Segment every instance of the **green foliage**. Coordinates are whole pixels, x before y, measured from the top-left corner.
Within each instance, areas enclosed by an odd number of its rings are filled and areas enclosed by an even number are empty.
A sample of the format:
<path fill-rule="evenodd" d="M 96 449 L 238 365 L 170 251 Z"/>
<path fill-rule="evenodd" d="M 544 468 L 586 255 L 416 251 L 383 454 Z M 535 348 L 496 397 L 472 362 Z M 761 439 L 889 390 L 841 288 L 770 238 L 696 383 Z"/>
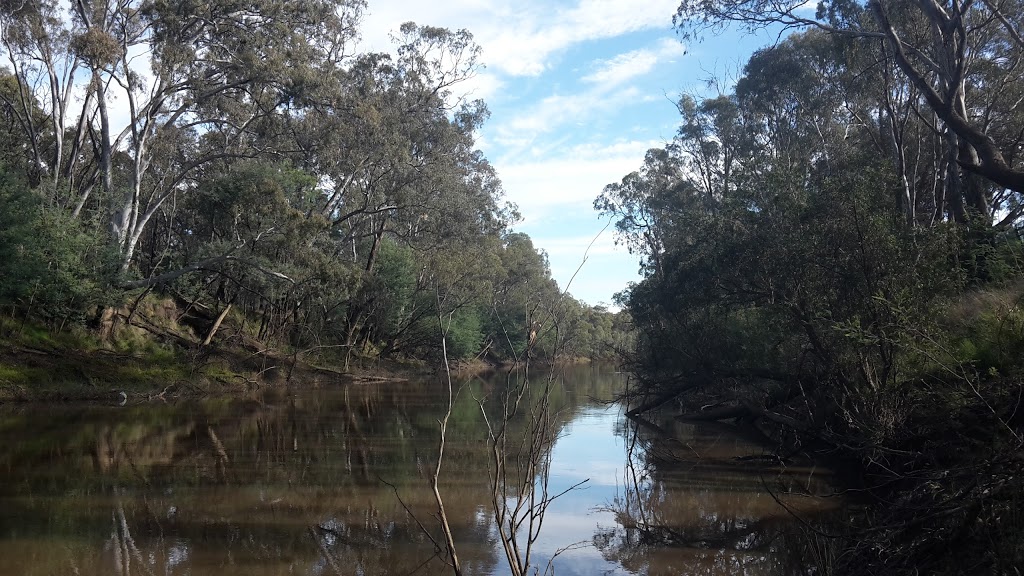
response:
<path fill-rule="evenodd" d="M 692 417 L 701 419 L 723 413 L 755 425 L 779 441 L 780 452 L 818 451 L 856 464 L 885 506 L 870 508 L 862 528 L 884 533 L 893 554 L 879 563 L 876 548 L 851 541 L 836 560 L 852 573 L 938 569 L 931 551 L 963 545 L 971 560 L 950 571 L 1004 570 L 1019 563 L 1018 531 L 989 531 L 1024 492 L 1019 464 L 1010 465 L 1024 437 L 1019 407 L 1024 321 L 1021 311 L 1021 247 L 1017 193 L 981 178 L 985 170 L 950 165 L 950 142 L 938 137 L 919 112 L 930 104 L 892 75 L 890 57 L 815 30 L 795 35 L 752 56 L 734 93 L 701 100 L 685 97 L 680 101 L 681 128 L 671 145 L 649 152 L 642 169 L 607 187 L 595 206 L 616 219 L 620 240 L 643 257 L 645 278 L 620 296 L 638 331 L 631 362 L 643 392 L 675 400 Z M 774 8 L 750 3 L 686 2 L 680 15 L 720 9 L 741 19 Z M 906 526 L 907 518 L 936 520 L 927 537 Z M 1006 211 L 999 223 L 989 209 L 998 204 Z M 1007 549 L 1014 558 L 994 557 L 993 549 Z M 1003 491 L 1007 499 L 992 503 L 992 491 Z M 949 494 L 957 494 L 956 509 L 949 508 Z M 961 470 L 985 470 L 983 479 Z M 969 149 L 962 139 L 954 155 Z"/>
<path fill-rule="evenodd" d="M 479 352 L 484 339 L 483 325 L 479 311 L 474 308 L 464 308 L 452 315 L 450 324 L 447 330 L 447 343 L 449 355 L 453 358 L 460 359 L 471 358 Z"/>
<path fill-rule="evenodd" d="M 389 240 L 382 241 L 372 290 L 377 300 L 377 305 L 381 312 L 376 323 L 380 330 L 390 332 L 399 327 L 408 317 L 416 284 L 416 270 L 412 250 Z"/>
<path fill-rule="evenodd" d="M 1022 294 L 1019 282 L 1004 288 L 996 287 L 973 291 L 964 295 L 942 322 L 949 348 L 945 357 L 951 366 L 988 378 L 996 376 L 1018 374 L 1024 367 L 1024 360 L 1019 353 L 1024 345 L 1024 312 L 1020 305 Z"/>
<path fill-rule="evenodd" d="M 94 313 L 97 307 L 116 301 L 117 295 L 109 286 L 117 262 L 105 237 L 92 232 L 79 221 L 44 205 L 39 197 L 8 175 L 4 175 L 0 187 L 0 202 L 5 208 L 0 215 L 0 301 L 22 314 L 40 316 L 58 327 L 69 322 L 83 322 Z"/>
<path fill-rule="evenodd" d="M 461 82 L 478 72 L 480 50 L 469 31 L 403 24 L 394 53 L 356 53 L 351 50 L 364 4 L 363 0 L 257 1 L 247 4 L 244 24 L 232 2 L 183 3 L 162 1 L 121 3 L 100 15 L 98 4 L 78 3 L 65 15 L 56 3 L 29 3 L 0 13 L 14 74 L 0 73 L 1 160 L 26 182 L 4 185 L 0 235 L 0 303 L 60 325 L 81 322 L 98 306 L 121 306 L 119 288 L 168 290 L 205 311 L 231 309 L 242 333 L 269 348 L 282 347 L 297 353 L 344 349 L 346 363 L 352 354 L 433 358 L 439 346 L 438 318 L 453 318 L 453 348 L 461 358 L 488 352 L 496 361 L 523 356 L 534 324 L 539 332 L 530 354 L 550 359 L 559 354 L 555 325 L 560 296 L 544 257 L 523 234 L 507 234 L 517 209 L 505 201 L 496 170 L 476 147 L 475 137 L 489 113 L 485 104 L 456 92 Z M 113 85 L 136 95 L 127 134 L 120 138 L 99 111 L 112 107 Z M 81 94 L 66 84 L 72 78 L 83 83 L 90 106 L 79 106 L 63 99 Z M 148 85 L 133 69 L 148 66 L 159 81 Z M 68 74 L 36 75 L 41 61 Z"/>
<path fill-rule="evenodd" d="M 63 398 L 102 398 L 109 401 L 111 388 L 148 391 L 191 380 L 192 384 L 200 384 L 186 358 L 179 351 L 130 330 L 121 331 L 113 342 L 99 340 L 96 335 L 82 327 L 70 325 L 59 331 L 33 320 L 0 317 L 0 347 L 10 351 L 0 363 L 0 387 L 11 386 L 33 399 L 35 394 L 53 394 Z"/>
<path fill-rule="evenodd" d="M 885 207 L 885 198 L 875 183 L 886 179 L 883 173 L 861 170 L 841 179 L 828 178 L 810 188 L 795 185 L 781 174 L 770 179 L 774 197 L 766 202 L 758 189 L 736 191 L 710 211 L 680 212 L 689 224 L 682 239 L 673 238 L 660 256 L 666 272 L 652 275 L 629 292 L 629 310 L 641 329 L 641 355 L 658 361 L 660 379 L 683 373 L 739 373 L 768 370 L 792 374 L 808 373 L 825 380 L 837 373 L 857 374 L 865 362 L 873 367 L 868 371 L 894 382 L 902 377 L 895 355 L 903 325 L 892 307 L 911 307 L 918 313 L 927 309 L 942 292 L 934 289 L 923 299 L 918 286 L 955 286 L 950 277 L 913 265 L 923 259 L 948 261 L 949 253 L 925 254 L 914 248 L 917 241 L 929 245 L 928 238 L 914 238 Z"/>

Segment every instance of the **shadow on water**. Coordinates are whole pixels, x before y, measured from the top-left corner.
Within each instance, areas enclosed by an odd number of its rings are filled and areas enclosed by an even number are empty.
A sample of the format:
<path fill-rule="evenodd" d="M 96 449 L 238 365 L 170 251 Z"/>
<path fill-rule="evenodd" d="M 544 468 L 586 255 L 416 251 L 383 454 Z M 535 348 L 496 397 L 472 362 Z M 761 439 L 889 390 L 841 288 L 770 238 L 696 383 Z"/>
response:
<path fill-rule="evenodd" d="M 58 574 L 441 574 L 446 569 L 415 519 L 430 519 L 433 512 L 427 476 L 436 456 L 437 420 L 445 408 L 440 381 L 425 380 L 324 389 L 266 392 L 254 399 L 221 398 L 179 403 L 130 406 L 4 406 L 0 415 L 0 576 Z M 553 391 L 557 435 L 550 472 L 553 489 L 590 477 L 591 484 L 562 498 L 549 512 L 537 557 L 542 567 L 560 547 L 584 543 L 556 559 L 556 574 L 707 574 L 784 572 L 782 545 L 771 527 L 790 518 L 773 498 L 807 514 L 831 506 L 821 474 L 805 468 L 779 471 L 733 460 L 761 449 L 724 430 L 665 423 L 660 431 L 625 419 L 617 408 L 596 401 L 612 397 L 622 384 L 620 375 L 594 367 L 568 369 Z M 465 574 L 505 574 L 490 507 L 486 432 L 476 400 L 506 385 L 502 378 L 467 381 L 453 407 L 441 485 Z"/>

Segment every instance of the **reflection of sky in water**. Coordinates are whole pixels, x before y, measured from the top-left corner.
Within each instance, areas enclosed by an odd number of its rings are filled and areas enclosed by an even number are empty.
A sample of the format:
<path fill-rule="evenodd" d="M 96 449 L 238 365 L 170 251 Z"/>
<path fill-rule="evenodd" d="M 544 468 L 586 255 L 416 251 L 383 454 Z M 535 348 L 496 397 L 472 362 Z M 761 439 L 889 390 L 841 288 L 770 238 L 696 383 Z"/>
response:
<path fill-rule="evenodd" d="M 615 435 L 615 424 L 620 415 L 620 408 L 616 405 L 609 407 L 587 407 L 565 429 L 563 434 L 554 447 L 552 468 L 551 487 L 556 493 L 582 480 L 589 478 L 587 486 L 617 486 L 621 481 L 622 468 L 625 454 L 621 438 Z"/>
<path fill-rule="evenodd" d="M 549 492 L 556 495 L 583 480 L 590 479 L 585 484 L 564 494 L 552 503 L 545 518 L 542 534 L 537 544 L 537 565 L 542 572 L 551 556 L 562 548 L 580 544 L 580 547 L 564 551 L 554 560 L 555 573 L 561 575 L 629 574 L 621 567 L 604 559 L 591 542 L 599 526 L 615 525 L 615 517 L 612 512 L 604 509 L 619 492 L 625 455 L 621 437 L 615 435 L 615 424 L 620 415 L 619 406 L 603 407 L 586 407 L 563 431 L 563 435 L 554 446 Z"/>

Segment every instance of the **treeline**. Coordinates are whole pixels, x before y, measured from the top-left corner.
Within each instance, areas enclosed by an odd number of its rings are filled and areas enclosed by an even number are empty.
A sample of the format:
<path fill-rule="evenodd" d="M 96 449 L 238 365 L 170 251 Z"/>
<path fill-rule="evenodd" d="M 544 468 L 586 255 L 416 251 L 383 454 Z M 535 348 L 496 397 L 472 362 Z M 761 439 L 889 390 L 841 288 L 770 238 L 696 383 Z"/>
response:
<path fill-rule="evenodd" d="M 732 90 L 708 97 L 682 97 L 679 133 L 662 149 L 650 150 L 641 169 L 606 187 L 594 206 L 616 218 L 620 238 L 643 259 L 645 278 L 620 296 L 638 331 L 638 345 L 630 360 L 640 382 L 635 414 L 669 403 L 689 419 L 737 421 L 753 425 L 775 438 L 782 461 L 802 451 L 833 460 L 857 476 L 844 478 L 873 504 L 852 507 L 847 518 L 833 524 L 805 524 L 807 570 L 813 574 L 1010 573 L 1024 563 L 1021 517 L 1024 423 L 1021 404 L 1024 338 L 1024 244 L 1021 240 L 1024 110 L 1022 7 L 1016 2 L 821 2 L 816 16 L 801 3 L 684 2 L 676 23 L 688 38 L 732 21 L 754 28 L 771 25 L 805 28 L 750 57 Z"/>
<path fill-rule="evenodd" d="M 468 32 L 405 24 L 396 36 L 396 54 L 354 52 L 364 2 L 356 0 L 170 2 L 143 0 L 126 2 L 25 2 L 0 5 L 6 68 L 0 74 L 0 301 L 7 313 L 44 320 L 53 330 L 93 322 L 154 290 L 220 312 L 232 308 L 263 344 L 301 349 L 340 347 L 363 354 L 423 358 L 439 350 L 442 325 L 453 357 L 507 360 L 518 357 L 603 356 L 611 353 L 615 315 L 564 296 L 551 278 L 546 258 L 525 235 L 508 231 L 518 214 L 505 200 L 495 171 L 475 146 L 474 135 L 489 113 L 482 101 L 468 99 L 457 89 L 479 69 L 478 49 Z"/>

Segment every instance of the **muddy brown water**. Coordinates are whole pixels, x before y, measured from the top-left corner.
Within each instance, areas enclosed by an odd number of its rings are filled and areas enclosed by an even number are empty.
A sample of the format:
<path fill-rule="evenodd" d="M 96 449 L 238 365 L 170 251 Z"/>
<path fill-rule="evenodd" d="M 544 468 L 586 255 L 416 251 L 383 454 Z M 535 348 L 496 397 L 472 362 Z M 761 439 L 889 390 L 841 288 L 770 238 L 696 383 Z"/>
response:
<path fill-rule="evenodd" d="M 420 527 L 435 528 L 428 477 L 436 457 L 437 422 L 445 407 L 444 387 L 439 379 L 301 390 L 269 390 L 255 397 L 119 406 L 32 405 L 0 406 L 0 575 L 262 575 L 266 574 L 359 575 L 451 574 Z M 808 466 L 770 467 L 735 458 L 765 453 L 765 448 L 725 427 L 664 421 L 640 425 L 624 417 L 621 406 L 602 403 L 623 386 L 623 376 L 595 366 L 566 369 L 555 378 L 551 400 L 557 437 L 550 454 L 549 493 L 556 494 L 586 479 L 586 483 L 555 500 L 548 510 L 530 564 L 558 575 L 789 574 L 802 562 L 787 536 L 799 527 L 793 515 L 809 517 L 837 506 L 829 494 L 827 471 Z M 509 574 L 492 516 L 488 434 L 476 400 L 503 390 L 505 377 L 469 381 L 456 400 L 450 423 L 440 488 L 466 575 Z M 523 429 L 513 420 L 509 430 Z"/>

